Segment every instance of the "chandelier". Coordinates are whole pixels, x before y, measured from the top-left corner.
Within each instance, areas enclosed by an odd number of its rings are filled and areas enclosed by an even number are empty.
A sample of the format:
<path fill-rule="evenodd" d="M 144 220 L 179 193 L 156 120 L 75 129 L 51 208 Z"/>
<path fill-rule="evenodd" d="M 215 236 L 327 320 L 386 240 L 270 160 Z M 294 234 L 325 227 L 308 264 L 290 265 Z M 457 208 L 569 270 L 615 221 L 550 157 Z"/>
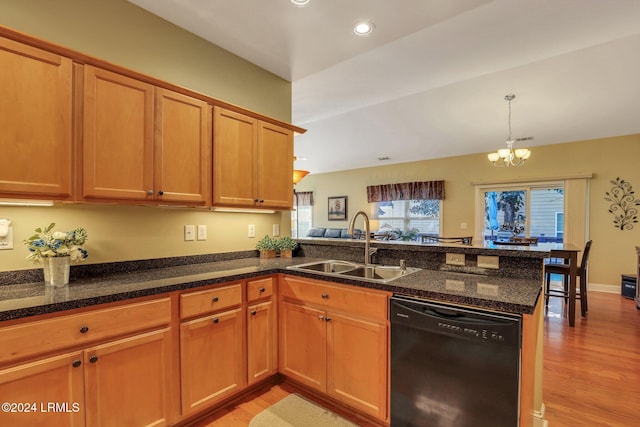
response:
<path fill-rule="evenodd" d="M 522 166 L 531 154 L 530 150 L 525 148 L 513 150 L 513 144 L 519 140 L 512 139 L 511 118 L 511 102 L 516 96 L 512 94 L 505 95 L 505 99 L 509 104 L 508 127 L 509 131 L 508 135 L 508 139 L 505 143 L 507 148 L 500 149 L 496 152 L 488 154 L 488 159 L 492 162 L 495 167 L 499 167 Z"/>

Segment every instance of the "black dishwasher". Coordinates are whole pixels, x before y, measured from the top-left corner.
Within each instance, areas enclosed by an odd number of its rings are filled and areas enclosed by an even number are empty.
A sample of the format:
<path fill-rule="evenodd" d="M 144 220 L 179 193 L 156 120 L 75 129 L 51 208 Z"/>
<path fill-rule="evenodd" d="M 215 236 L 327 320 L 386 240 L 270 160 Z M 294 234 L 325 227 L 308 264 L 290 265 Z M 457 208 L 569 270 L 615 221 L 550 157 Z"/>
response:
<path fill-rule="evenodd" d="M 521 323 L 520 316 L 489 312 L 430 302 L 399 296 L 392 296 L 390 305 L 391 331 L 391 427 L 467 427 L 514 427 L 519 425 L 519 374 Z"/>

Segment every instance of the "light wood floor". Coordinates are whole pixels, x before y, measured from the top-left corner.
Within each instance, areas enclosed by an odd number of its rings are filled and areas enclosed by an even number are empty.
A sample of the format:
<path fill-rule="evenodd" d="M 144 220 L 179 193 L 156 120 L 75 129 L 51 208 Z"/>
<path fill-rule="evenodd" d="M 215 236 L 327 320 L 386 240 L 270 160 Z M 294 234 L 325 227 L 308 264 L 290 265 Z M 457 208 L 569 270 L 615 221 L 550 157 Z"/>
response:
<path fill-rule="evenodd" d="M 552 298 L 545 321 L 543 397 L 546 407 L 546 417 L 551 427 L 578 426 L 592 426 L 627 427 L 640 425 L 640 310 L 636 310 L 634 301 L 612 294 L 589 292 L 589 310 L 586 318 L 581 318 L 578 311 L 575 328 L 569 328 L 564 317 L 562 298 Z"/>
<path fill-rule="evenodd" d="M 561 298 L 552 298 L 544 322 L 544 362 L 543 397 L 546 407 L 545 419 L 549 421 L 549 427 L 603 426 L 614 427 L 628 427 L 640 425 L 640 310 L 636 310 L 634 302 L 618 295 L 590 292 L 589 297 L 589 312 L 587 318 L 581 318 L 578 310 L 575 327 L 569 329 Z M 295 391 L 287 383 L 263 388 L 248 396 L 236 405 L 222 410 L 196 425 L 198 427 L 245 427 L 256 414 Z M 334 408 L 330 408 L 358 424 L 363 423 Z"/>

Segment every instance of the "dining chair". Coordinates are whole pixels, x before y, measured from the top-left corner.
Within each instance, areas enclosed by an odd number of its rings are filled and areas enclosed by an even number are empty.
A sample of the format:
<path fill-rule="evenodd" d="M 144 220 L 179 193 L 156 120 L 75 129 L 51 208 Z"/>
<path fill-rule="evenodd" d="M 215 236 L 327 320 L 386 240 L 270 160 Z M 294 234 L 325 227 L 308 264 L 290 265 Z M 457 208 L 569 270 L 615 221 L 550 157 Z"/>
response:
<path fill-rule="evenodd" d="M 570 297 L 569 288 L 569 264 L 558 262 L 553 260 L 549 260 L 544 264 L 545 280 L 545 306 L 548 306 L 549 297 L 554 296 L 563 297 L 566 305 Z M 575 293 L 575 298 L 580 300 L 581 312 L 582 317 L 585 317 L 588 310 L 587 281 L 587 275 L 589 255 L 592 242 L 590 239 L 585 246 L 580 264 L 576 267 L 578 283 L 578 288 Z M 563 276 L 562 285 L 562 289 L 553 289 L 550 287 L 551 279 L 551 274 L 558 274 Z"/>

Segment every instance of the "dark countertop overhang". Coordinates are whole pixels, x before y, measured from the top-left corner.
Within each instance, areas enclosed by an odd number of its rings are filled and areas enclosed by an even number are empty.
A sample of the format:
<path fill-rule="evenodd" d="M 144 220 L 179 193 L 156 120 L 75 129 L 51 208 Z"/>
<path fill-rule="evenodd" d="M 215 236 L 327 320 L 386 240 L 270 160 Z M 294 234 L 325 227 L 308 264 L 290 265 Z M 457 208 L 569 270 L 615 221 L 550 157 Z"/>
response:
<path fill-rule="evenodd" d="M 0 286 L 0 321 L 23 318 L 112 302 L 224 283 L 272 274 L 284 273 L 290 275 L 318 279 L 347 285 L 376 289 L 447 303 L 458 304 L 496 311 L 520 314 L 531 314 L 541 293 L 542 281 L 427 270 L 423 270 L 387 283 L 376 283 L 363 280 L 343 278 L 286 269 L 287 266 L 313 261 L 318 258 L 293 257 L 265 260 L 257 258 L 249 258 L 196 264 L 109 275 L 72 281 L 66 288 L 45 287 L 42 282 L 16 284 Z"/>

